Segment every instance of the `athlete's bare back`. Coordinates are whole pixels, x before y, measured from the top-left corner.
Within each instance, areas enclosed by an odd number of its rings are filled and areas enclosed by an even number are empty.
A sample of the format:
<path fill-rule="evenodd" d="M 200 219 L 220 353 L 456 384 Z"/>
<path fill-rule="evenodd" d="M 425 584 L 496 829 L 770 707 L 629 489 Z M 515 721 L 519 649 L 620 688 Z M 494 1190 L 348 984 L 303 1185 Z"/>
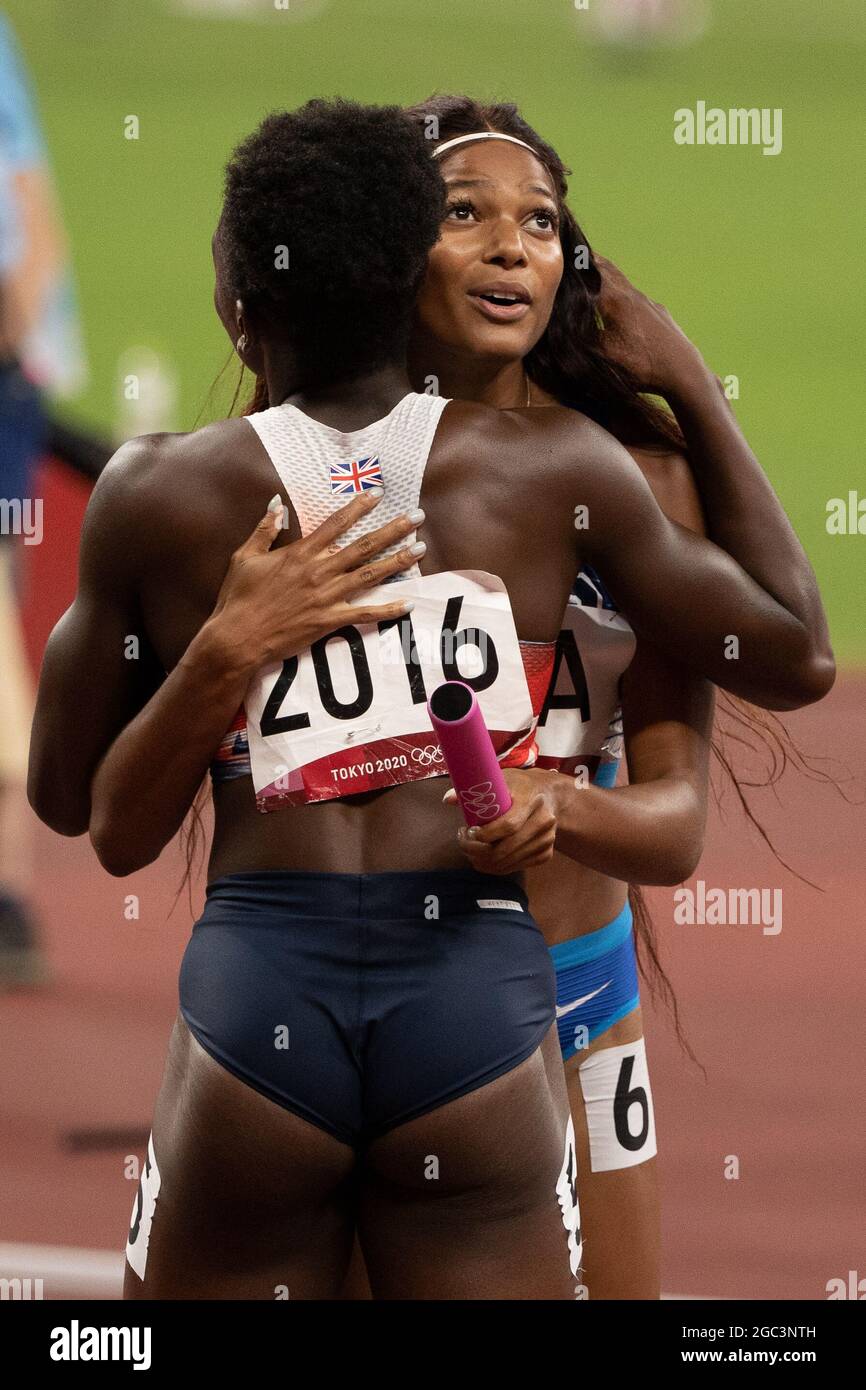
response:
<path fill-rule="evenodd" d="M 603 435 L 597 426 L 568 410 L 501 411 L 454 401 L 444 411 L 424 474 L 420 502 L 426 514 L 422 574 L 473 568 L 500 576 L 508 590 L 519 638 L 534 641 L 555 641 L 577 562 L 577 540 L 571 498 L 576 480 L 575 451 L 591 456 Z M 235 419 L 216 424 L 191 434 L 154 436 L 132 443 L 111 468 L 103 484 L 115 497 L 104 513 L 111 526 L 117 583 L 129 583 L 141 612 L 141 637 L 161 670 L 170 672 L 211 613 L 231 556 L 252 529 L 279 482 L 272 463 L 248 421 Z M 383 871 L 427 864 L 439 867 L 462 866 L 464 860 L 453 838 L 452 815 L 442 815 L 440 778 L 308 808 L 287 808 L 265 817 L 257 813 L 248 778 L 215 787 L 216 822 L 211 865 L 212 876 L 251 868 L 298 868 L 327 872 Z M 276 545 L 289 545 L 301 534 L 290 496 L 283 495 L 289 523 Z"/>

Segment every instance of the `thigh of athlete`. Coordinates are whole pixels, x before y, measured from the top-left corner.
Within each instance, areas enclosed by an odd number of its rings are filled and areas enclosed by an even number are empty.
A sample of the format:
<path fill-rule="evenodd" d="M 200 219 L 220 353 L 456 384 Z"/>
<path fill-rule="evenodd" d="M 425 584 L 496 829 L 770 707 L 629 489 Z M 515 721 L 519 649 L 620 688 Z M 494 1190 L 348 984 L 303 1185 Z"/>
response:
<path fill-rule="evenodd" d="M 643 1036 L 641 1009 L 637 1008 L 564 1063 L 577 1149 L 579 1198 L 584 1239 L 583 1280 L 591 1300 L 648 1300 L 660 1297 L 660 1202 L 651 1097 L 629 1059 L 636 1054 L 628 1045 L 640 1042 Z M 580 1069 L 589 1058 L 609 1053 L 602 1073 Z M 586 1106 L 594 1107 L 593 1139 L 591 1144 Z M 654 1155 L 635 1162 L 647 1150 Z M 629 1166 L 601 1167 L 626 1162 Z"/>
<path fill-rule="evenodd" d="M 358 1225 L 374 1299 L 457 1299 L 574 1300 L 579 1279 L 576 1256 L 579 1231 L 569 1237 L 569 1225 L 578 1226 L 574 1206 L 574 1154 L 565 1152 L 570 1131 L 564 1077 L 554 1025 L 541 1047 L 519 1066 L 494 1081 L 385 1134 L 369 1147 L 360 1182 Z"/>
<path fill-rule="evenodd" d="M 135 1240 L 128 1247 L 123 1296 L 128 1299 L 325 1299 L 337 1296 L 348 1264 L 353 1239 L 356 1156 L 354 1150 L 245 1085 L 204 1052 L 179 1016 L 173 1030 L 165 1072 L 155 1111 L 152 1140 L 160 1180 L 141 1279 L 129 1263 Z M 149 1178 L 133 1209 L 131 1238 L 146 1238 Z M 142 1266 L 140 1247 L 136 1260 Z"/>

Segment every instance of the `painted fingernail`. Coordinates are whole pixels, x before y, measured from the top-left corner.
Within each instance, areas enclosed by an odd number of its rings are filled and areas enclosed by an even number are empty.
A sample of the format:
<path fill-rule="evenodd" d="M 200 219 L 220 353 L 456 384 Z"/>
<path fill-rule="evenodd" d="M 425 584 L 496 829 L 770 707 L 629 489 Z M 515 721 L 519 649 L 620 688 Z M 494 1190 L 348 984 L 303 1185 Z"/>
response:
<path fill-rule="evenodd" d="M 408 613 L 412 611 L 415 606 L 415 602 L 410 600 L 404 603 L 403 608 L 404 613 Z"/>
<path fill-rule="evenodd" d="M 425 520 L 426 515 L 423 509 L 419 508 L 407 513 L 407 519 L 415 525 L 419 524 Z"/>
<path fill-rule="evenodd" d="M 282 509 L 282 500 L 280 494 L 275 494 L 269 503 L 266 511 L 276 513 Z"/>
<path fill-rule="evenodd" d="M 417 556 L 423 555 L 427 548 L 426 543 L 422 542 L 414 542 L 408 549 L 410 554 Z"/>

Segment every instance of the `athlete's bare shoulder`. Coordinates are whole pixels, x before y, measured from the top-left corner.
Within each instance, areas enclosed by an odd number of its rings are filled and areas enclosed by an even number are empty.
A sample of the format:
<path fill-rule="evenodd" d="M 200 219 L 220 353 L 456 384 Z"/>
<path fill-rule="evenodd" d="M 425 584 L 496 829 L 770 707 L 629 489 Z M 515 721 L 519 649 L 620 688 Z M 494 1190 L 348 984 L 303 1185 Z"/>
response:
<path fill-rule="evenodd" d="M 456 455 L 464 455 L 467 449 L 490 465 L 493 472 L 510 474 L 526 490 L 541 489 L 546 497 L 562 488 L 564 497 L 570 496 L 583 475 L 590 477 L 612 459 L 619 459 L 621 467 L 636 467 L 618 442 L 600 426 L 576 410 L 561 406 L 529 407 L 505 410 L 465 401 L 451 401 L 443 417 L 449 424 L 449 445 Z"/>
<path fill-rule="evenodd" d="M 118 553 L 124 547 L 128 564 L 157 552 L 162 541 L 190 543 L 199 533 L 218 525 L 235 500 L 249 494 L 249 462 L 255 460 L 259 448 L 256 436 L 244 419 L 229 419 L 189 433 L 163 433 L 135 437 L 120 447 L 100 475 L 90 502 L 86 520 L 86 534 L 109 546 L 113 535 Z"/>
<path fill-rule="evenodd" d="M 178 501 L 185 494 L 191 494 L 209 480 L 212 486 L 216 472 L 222 472 L 226 462 L 237 457 L 239 451 L 256 438 L 244 419 L 229 419 L 211 424 L 192 432 L 150 434 L 133 438 L 119 448 L 101 475 L 98 487 L 111 493 L 116 501 L 126 499 L 130 505 L 152 501 L 156 497 L 172 502 Z"/>

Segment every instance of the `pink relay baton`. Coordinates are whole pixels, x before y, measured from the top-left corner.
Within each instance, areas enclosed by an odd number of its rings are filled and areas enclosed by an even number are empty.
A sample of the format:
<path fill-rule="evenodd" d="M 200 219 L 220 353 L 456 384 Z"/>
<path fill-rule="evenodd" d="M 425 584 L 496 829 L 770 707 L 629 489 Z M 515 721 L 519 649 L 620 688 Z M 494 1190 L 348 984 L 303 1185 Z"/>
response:
<path fill-rule="evenodd" d="M 511 807 L 512 801 L 474 690 L 462 681 L 450 680 L 438 686 L 429 699 L 427 709 L 466 821 L 469 826 L 484 824 L 505 814 Z"/>

